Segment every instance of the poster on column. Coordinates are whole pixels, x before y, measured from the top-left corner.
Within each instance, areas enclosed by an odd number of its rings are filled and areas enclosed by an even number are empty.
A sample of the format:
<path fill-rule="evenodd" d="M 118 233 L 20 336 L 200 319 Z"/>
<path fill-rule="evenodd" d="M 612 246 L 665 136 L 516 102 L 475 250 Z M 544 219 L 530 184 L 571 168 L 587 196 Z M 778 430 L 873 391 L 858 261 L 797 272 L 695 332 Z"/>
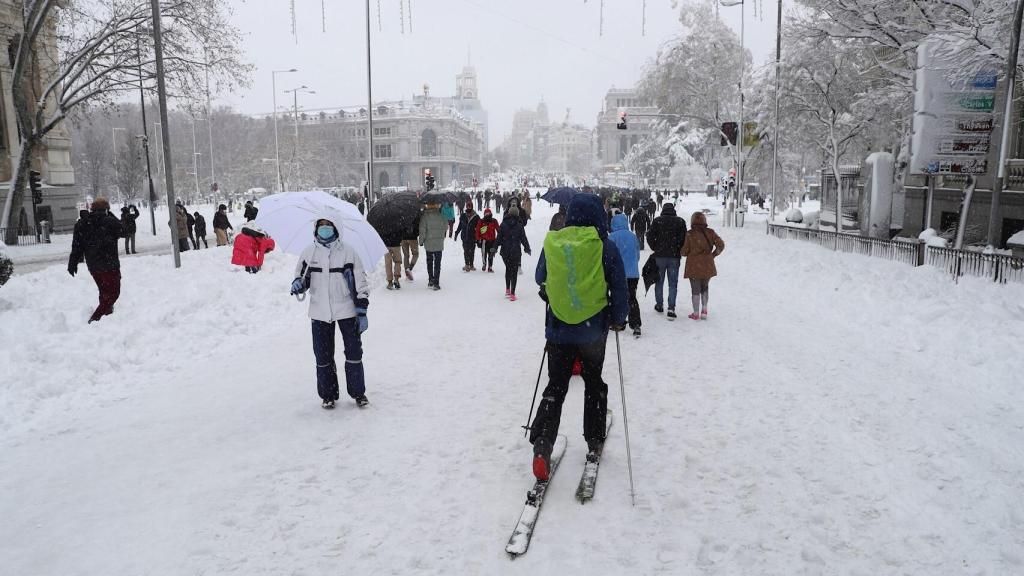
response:
<path fill-rule="evenodd" d="M 997 72 L 989 68 L 966 74 L 944 54 L 938 54 L 934 43 L 924 42 L 918 49 L 917 89 L 915 94 L 911 170 L 915 174 L 961 174 L 981 175 L 989 172 L 988 157 L 994 125 L 994 113 Z"/>

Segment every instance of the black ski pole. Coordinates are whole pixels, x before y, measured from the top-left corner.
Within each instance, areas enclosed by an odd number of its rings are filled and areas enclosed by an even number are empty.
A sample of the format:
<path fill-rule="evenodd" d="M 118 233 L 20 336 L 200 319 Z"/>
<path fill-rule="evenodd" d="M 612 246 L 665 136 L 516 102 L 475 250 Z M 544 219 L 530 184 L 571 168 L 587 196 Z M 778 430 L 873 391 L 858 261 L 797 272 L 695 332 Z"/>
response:
<path fill-rule="evenodd" d="M 536 401 L 537 394 L 539 390 L 539 386 L 547 353 L 547 346 L 545 346 L 543 356 L 542 354 L 542 359 L 538 373 L 537 381 L 528 419 L 525 426 L 523 426 L 524 430 L 524 438 L 527 437 L 531 427 L 532 416 Z"/>
<path fill-rule="evenodd" d="M 627 465 L 628 465 L 632 504 L 635 508 L 635 493 L 632 470 L 628 424 L 624 386 L 621 351 L 619 339 L 619 332 L 615 331 L 618 366 L 620 383 L 620 391 L 623 408 L 623 423 L 626 442 L 627 458 Z"/>

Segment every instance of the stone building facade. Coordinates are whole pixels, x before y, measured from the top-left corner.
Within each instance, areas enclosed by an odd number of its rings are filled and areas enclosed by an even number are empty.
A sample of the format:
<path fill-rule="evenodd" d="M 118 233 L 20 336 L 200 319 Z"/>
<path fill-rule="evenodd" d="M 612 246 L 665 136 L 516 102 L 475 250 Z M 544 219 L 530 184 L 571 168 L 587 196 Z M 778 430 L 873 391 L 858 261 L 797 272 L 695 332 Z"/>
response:
<path fill-rule="evenodd" d="M 624 171 L 623 161 L 633 146 L 642 142 L 651 135 L 658 118 L 643 116 L 659 114 L 659 109 L 644 102 L 635 88 L 623 89 L 611 88 L 605 95 L 602 111 L 598 114 L 596 129 L 596 153 L 600 174 L 606 179 L 611 179 L 615 175 Z M 622 131 L 617 128 L 621 112 L 626 112 L 628 129 Z"/>
<path fill-rule="evenodd" d="M 551 122 L 546 102 L 541 101 L 535 109 L 521 109 L 514 114 L 512 129 L 506 137 L 499 150 L 499 156 L 507 166 L 517 168 L 547 172 L 581 174 L 590 174 L 593 163 L 593 131 L 589 128 L 571 121 L 568 112 L 563 122 Z"/>
<path fill-rule="evenodd" d="M 75 188 L 75 175 L 71 160 L 71 140 L 65 127 L 61 125 L 51 131 L 32 159 L 32 168 L 40 172 L 43 184 L 43 203 L 35 207 L 36 221 L 49 221 L 55 231 L 65 231 L 72 228 L 78 216 L 79 191 Z M 6 202 L 20 145 L 17 123 L 11 89 L 13 63 L 10 58 L 0 58 L 0 208 Z M 0 33 L 4 46 L 9 46 L 15 31 L 20 27 L 22 4 L 19 0 L 0 0 Z M 19 227 L 19 234 L 33 235 L 31 195 L 27 190 L 22 207 L 11 215 L 11 225 Z M 58 62 L 57 45 L 53 34 L 43 34 L 41 50 L 37 60 L 42 68 Z M 45 70 L 35 72 L 33 81 L 40 84 L 48 75 Z"/>

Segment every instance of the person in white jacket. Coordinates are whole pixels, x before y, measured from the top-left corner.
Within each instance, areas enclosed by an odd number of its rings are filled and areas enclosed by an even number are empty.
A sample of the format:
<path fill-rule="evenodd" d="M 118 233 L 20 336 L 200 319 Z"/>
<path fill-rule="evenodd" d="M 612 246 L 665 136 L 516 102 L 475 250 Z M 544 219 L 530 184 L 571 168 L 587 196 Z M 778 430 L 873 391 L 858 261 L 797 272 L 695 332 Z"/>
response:
<path fill-rule="evenodd" d="M 317 366 L 317 385 L 323 408 L 332 410 L 340 396 L 335 358 L 335 323 L 341 333 L 344 345 L 347 392 L 361 408 L 369 404 L 365 392 L 365 382 L 362 354 L 361 334 L 367 330 L 368 284 L 366 272 L 355 250 L 344 242 L 341 230 L 328 220 L 322 219 L 315 224 L 313 244 L 304 250 L 297 264 L 291 290 L 292 295 L 308 292 L 309 304 L 309 316 L 312 321 L 313 349 Z"/>

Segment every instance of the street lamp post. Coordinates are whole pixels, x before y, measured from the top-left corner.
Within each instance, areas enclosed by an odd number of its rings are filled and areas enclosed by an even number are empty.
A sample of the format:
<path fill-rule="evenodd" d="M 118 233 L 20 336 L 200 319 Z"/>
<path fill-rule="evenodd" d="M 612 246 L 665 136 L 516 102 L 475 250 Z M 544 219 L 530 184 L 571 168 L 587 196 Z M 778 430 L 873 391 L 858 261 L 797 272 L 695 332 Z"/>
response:
<path fill-rule="evenodd" d="M 215 173 L 214 158 L 213 132 L 212 127 L 212 117 L 211 96 L 209 74 L 210 65 L 207 51 L 204 45 L 204 55 L 206 62 L 205 70 L 206 92 L 206 115 L 209 143 L 209 158 L 211 179 L 210 188 L 212 194 L 216 183 Z"/>
<path fill-rule="evenodd" d="M 120 197 L 121 195 L 118 166 L 118 153 L 116 139 L 116 133 L 118 130 L 125 131 L 125 128 L 119 127 L 112 127 L 112 134 L 113 162 L 114 176 L 114 185 L 118 195 Z"/>
<path fill-rule="evenodd" d="M 294 129 L 293 152 L 292 162 L 293 168 L 293 172 L 297 173 L 297 150 L 299 135 L 299 120 L 297 96 L 298 93 L 313 94 L 317 92 L 308 89 L 308 86 L 303 85 L 296 88 L 284 91 L 284 93 L 291 93 L 293 96 L 293 123 Z"/>
<path fill-rule="evenodd" d="M 373 183 L 374 161 L 373 107 L 372 84 L 371 34 L 371 22 L 370 1 L 366 0 L 365 5 L 366 27 L 367 84 L 368 98 L 367 114 L 368 124 L 368 149 L 366 202 L 367 210 L 372 204 L 372 199 L 374 188 Z"/>
<path fill-rule="evenodd" d="M 298 71 L 296 68 L 284 70 L 276 70 L 272 71 L 273 112 L 273 121 L 275 145 L 275 156 L 277 164 L 277 181 L 280 191 L 284 191 L 283 179 L 280 167 L 280 160 L 279 139 L 277 121 L 276 88 L 276 75 L 279 73 L 293 73 Z"/>
<path fill-rule="evenodd" d="M 741 6 L 741 19 L 739 77 L 738 85 L 739 89 L 739 116 L 737 140 L 737 178 L 735 196 L 736 208 L 737 212 L 742 208 L 743 200 L 743 157 L 744 135 L 744 107 L 743 80 L 745 56 L 745 0 L 720 0 L 721 5 L 726 7 Z"/>
<path fill-rule="evenodd" d="M 144 88 L 143 79 L 143 66 L 141 50 L 141 37 L 137 36 L 137 55 L 139 78 L 140 104 L 140 108 L 142 120 L 143 134 L 142 142 L 146 160 L 148 191 L 148 200 L 151 223 L 152 234 L 156 237 L 155 220 L 155 196 L 149 149 L 149 141 Z M 152 35 L 152 30 L 144 27 L 140 29 L 140 33 Z"/>
<path fill-rule="evenodd" d="M 197 150 L 196 128 L 195 123 L 195 118 L 193 115 L 192 120 L 192 131 L 193 147 L 194 167 L 195 189 L 197 198 L 201 196 L 199 181 L 198 164 L 200 154 Z M 196 200 L 193 200 L 194 203 Z"/>
<path fill-rule="evenodd" d="M 773 147 L 773 155 L 771 199 L 771 205 L 769 222 L 773 222 L 776 214 L 776 198 L 779 142 L 778 134 L 780 119 L 780 94 L 781 72 L 781 50 L 782 28 L 782 0 L 778 0 L 776 46 L 775 78 L 774 111 L 774 121 L 772 141 Z"/>
<path fill-rule="evenodd" d="M 170 218 L 174 219 L 174 192 L 172 166 L 168 165 L 167 162 L 174 162 L 171 154 L 167 104 L 167 96 L 163 55 L 163 42 L 160 17 L 161 11 L 159 0 L 151 0 L 152 17 L 158 100 L 160 113 L 162 144 L 165 166 L 165 173 L 166 193 Z M 172 245 L 172 256 L 175 268 L 180 268 L 180 256 L 178 242 L 177 226 L 170 225 Z"/>

